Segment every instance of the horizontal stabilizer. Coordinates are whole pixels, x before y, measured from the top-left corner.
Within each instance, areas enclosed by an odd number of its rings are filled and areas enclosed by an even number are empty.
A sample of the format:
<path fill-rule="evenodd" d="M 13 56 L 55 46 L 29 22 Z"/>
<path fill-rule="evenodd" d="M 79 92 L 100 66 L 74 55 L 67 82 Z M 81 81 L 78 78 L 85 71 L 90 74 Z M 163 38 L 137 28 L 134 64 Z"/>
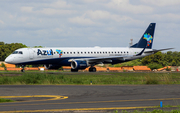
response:
<path fill-rule="evenodd" d="M 145 51 L 144 53 L 150 53 L 154 52 L 155 53 L 161 51 L 173 49 L 175 48 L 165 48 L 167 49 L 162 49 L 149 51 Z"/>

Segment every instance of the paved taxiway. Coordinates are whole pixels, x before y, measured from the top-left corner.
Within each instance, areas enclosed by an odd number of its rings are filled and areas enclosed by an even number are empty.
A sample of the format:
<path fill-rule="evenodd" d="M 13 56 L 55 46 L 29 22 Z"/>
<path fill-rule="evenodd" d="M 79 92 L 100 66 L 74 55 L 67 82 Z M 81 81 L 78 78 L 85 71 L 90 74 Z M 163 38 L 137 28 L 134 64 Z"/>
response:
<path fill-rule="evenodd" d="M 20 100 L 19 102 L 7 103 L 0 103 L 0 112 L 5 111 L 12 111 L 35 112 L 58 111 L 65 110 L 63 111 L 70 110 L 99 110 L 122 109 L 126 109 L 141 108 L 151 106 L 158 106 L 161 100 L 164 105 L 180 105 L 180 85 L 123 85 L 114 85 L 108 86 L 104 85 L 100 86 L 90 85 L 62 85 L 0 85 L 0 96 L 15 96 L 15 100 Z M 31 97 L 32 95 L 39 95 L 39 97 Z M 27 96 L 29 95 L 30 97 L 20 97 L 23 96 Z M 57 97 L 61 95 L 63 97 Z"/>

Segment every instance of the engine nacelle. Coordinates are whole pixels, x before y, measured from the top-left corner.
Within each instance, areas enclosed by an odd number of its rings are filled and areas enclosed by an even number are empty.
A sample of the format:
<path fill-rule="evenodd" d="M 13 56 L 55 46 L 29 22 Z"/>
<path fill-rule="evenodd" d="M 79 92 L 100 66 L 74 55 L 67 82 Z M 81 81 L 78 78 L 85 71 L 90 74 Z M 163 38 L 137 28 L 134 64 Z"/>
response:
<path fill-rule="evenodd" d="M 74 69 L 84 69 L 88 67 L 88 65 L 86 61 L 74 60 L 71 62 L 71 68 Z"/>
<path fill-rule="evenodd" d="M 54 64 L 53 64 L 47 64 L 43 66 L 47 69 L 58 69 L 62 66 Z"/>

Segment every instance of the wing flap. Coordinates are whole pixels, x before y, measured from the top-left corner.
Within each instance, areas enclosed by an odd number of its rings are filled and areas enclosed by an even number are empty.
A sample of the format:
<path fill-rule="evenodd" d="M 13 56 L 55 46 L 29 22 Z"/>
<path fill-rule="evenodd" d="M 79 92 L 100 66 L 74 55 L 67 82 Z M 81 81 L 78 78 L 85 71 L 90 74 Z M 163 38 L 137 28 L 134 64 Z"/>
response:
<path fill-rule="evenodd" d="M 94 61 L 105 61 L 112 62 L 111 58 L 112 59 L 114 59 L 125 60 L 123 58 L 125 57 L 123 56 L 113 56 L 109 57 L 101 57 L 89 58 L 85 58 L 75 59 L 71 59 L 67 61 L 72 62 L 74 60 L 78 60 L 87 61 L 91 61 L 89 62 Z"/>

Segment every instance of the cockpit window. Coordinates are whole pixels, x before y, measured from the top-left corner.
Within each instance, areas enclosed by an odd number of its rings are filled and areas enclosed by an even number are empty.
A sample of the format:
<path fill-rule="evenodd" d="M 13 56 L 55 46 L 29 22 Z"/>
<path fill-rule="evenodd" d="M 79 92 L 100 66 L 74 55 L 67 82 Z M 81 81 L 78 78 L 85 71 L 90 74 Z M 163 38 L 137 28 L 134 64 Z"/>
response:
<path fill-rule="evenodd" d="M 15 51 L 11 54 L 23 54 L 23 52 L 21 51 Z"/>
<path fill-rule="evenodd" d="M 19 51 L 19 54 L 23 54 L 23 52 L 21 51 Z"/>
<path fill-rule="evenodd" d="M 15 51 L 11 54 L 18 54 L 18 51 Z"/>

